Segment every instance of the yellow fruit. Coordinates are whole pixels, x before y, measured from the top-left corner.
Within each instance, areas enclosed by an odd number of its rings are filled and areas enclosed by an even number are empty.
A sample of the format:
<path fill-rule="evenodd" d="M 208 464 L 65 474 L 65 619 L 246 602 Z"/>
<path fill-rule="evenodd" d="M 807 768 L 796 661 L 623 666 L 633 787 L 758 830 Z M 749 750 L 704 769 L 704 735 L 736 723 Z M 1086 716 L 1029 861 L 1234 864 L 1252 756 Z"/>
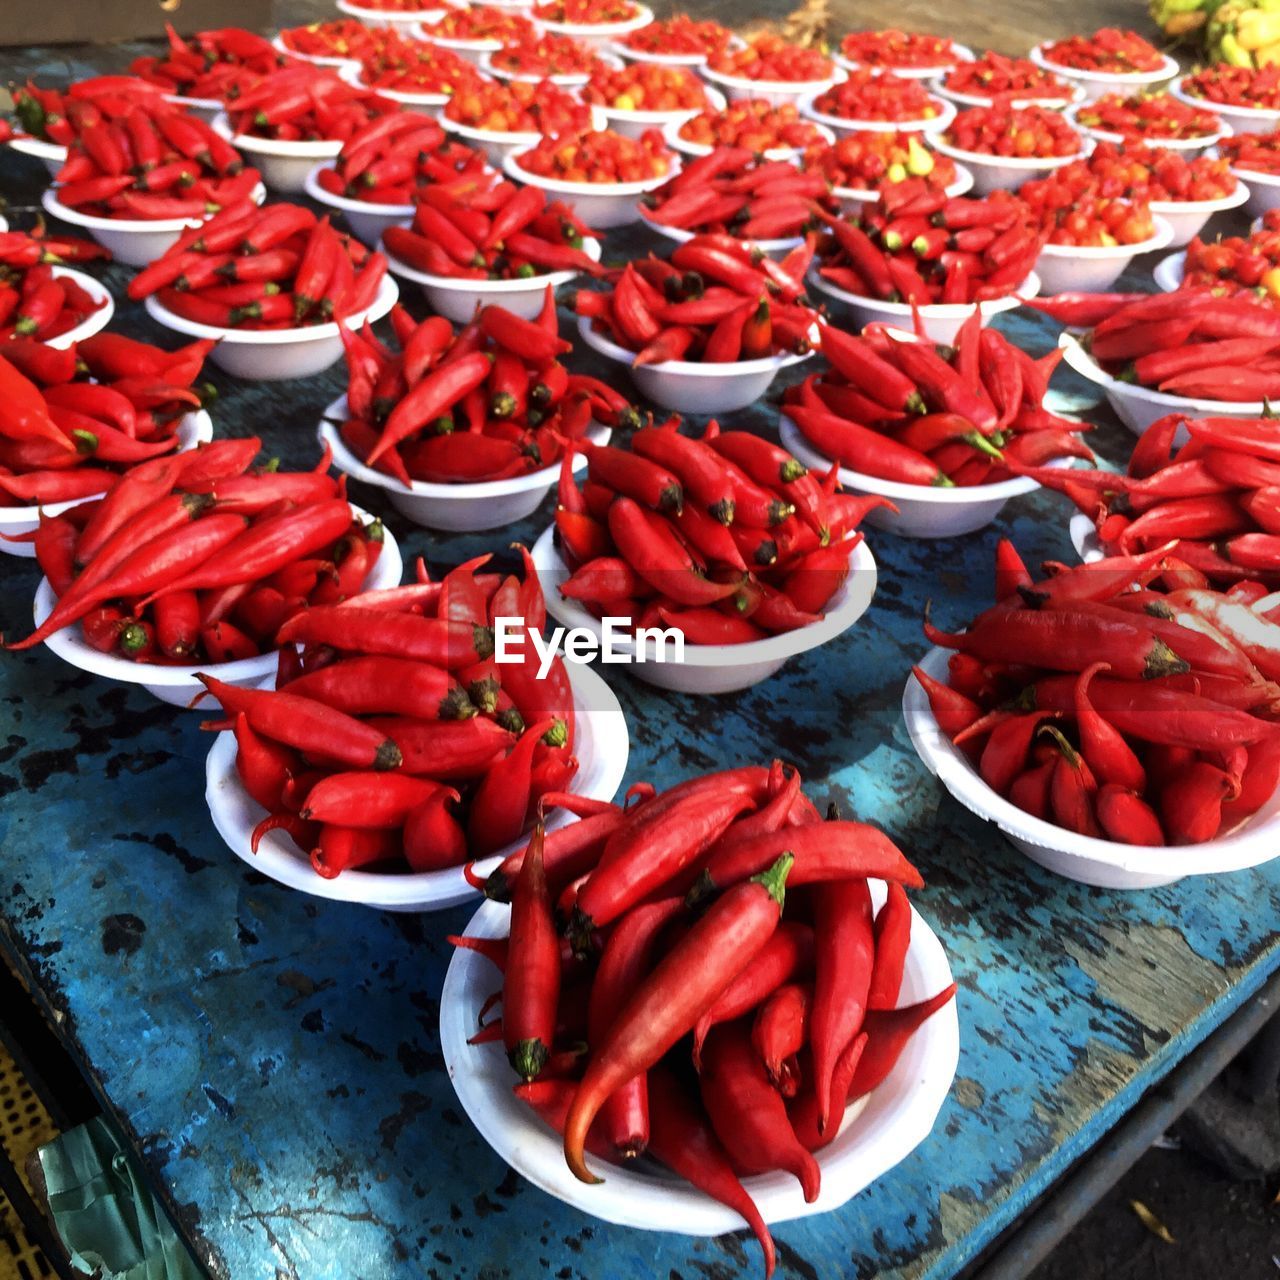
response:
<path fill-rule="evenodd" d="M 1271 65 L 1280 65 L 1280 42 L 1276 42 L 1254 52 L 1254 60 L 1259 67 Z"/>
<path fill-rule="evenodd" d="M 1259 284 L 1273 297 L 1280 297 L 1280 268 L 1273 268 L 1262 275 Z"/>

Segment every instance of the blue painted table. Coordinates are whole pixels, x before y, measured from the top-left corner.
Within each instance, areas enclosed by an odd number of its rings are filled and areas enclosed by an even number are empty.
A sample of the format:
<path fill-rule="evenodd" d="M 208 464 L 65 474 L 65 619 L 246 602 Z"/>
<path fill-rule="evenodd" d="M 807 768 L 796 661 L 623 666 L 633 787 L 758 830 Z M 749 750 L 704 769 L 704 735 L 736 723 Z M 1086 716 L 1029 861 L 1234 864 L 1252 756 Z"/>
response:
<path fill-rule="evenodd" d="M 464 925 L 468 910 L 412 918 L 325 903 L 281 888 L 230 856 L 207 821 L 200 719 L 80 673 L 42 649 L 0 661 L 0 947 L 28 978 L 106 1105 L 139 1151 L 196 1255 L 216 1277 L 341 1277 L 737 1277 L 757 1274 L 759 1255 L 742 1234 L 706 1241 L 613 1228 L 562 1205 L 524 1183 L 489 1151 L 460 1112 L 442 1066 L 437 1035 L 438 998 L 449 951 L 441 939 Z M 632 732 L 629 778 L 664 786 L 691 772 L 780 755 L 799 764 L 814 797 L 881 824 L 909 851 L 929 882 L 915 902 L 943 940 L 959 983 L 962 1050 L 958 1078 L 931 1136 L 904 1163 L 841 1211 L 779 1227 L 780 1272 L 784 1277 L 950 1277 L 1113 1125 L 1142 1094 L 1280 967 L 1280 873 L 1275 868 L 1189 881 L 1139 895 L 1093 890 L 1041 872 L 942 792 L 914 755 L 899 717 L 907 666 L 924 649 L 919 616 L 931 596 L 943 623 L 960 623 L 987 599 L 995 538 L 1008 532 L 1031 561 L 1071 558 L 1063 503 L 1040 496 L 1011 504 L 998 526 L 959 540 L 923 544 L 871 533 L 882 576 L 873 607 L 855 629 L 746 694 L 699 700 L 655 692 L 610 668 Z M 314 422 L 342 385 L 336 372 L 304 382 L 239 387 L 218 376 L 217 432 L 262 435 L 270 451 L 299 464 L 315 458 Z M 406 548 L 440 566 L 539 532 L 551 515 L 548 505 L 530 522 L 502 533 L 441 539 L 388 518 Z M 27 563 L 0 557 L 0 627 L 25 632 L 37 574 Z M 7 152 L 0 157 L 0 189 L 18 206 L 38 192 L 42 171 Z M 1015 336 L 1037 354 L 1054 342 L 1049 326 L 1018 315 Z M 1119 461 L 1130 443 L 1116 426 L 1098 433 L 1103 453 Z M 121 308 L 125 331 L 160 337 L 136 307 Z M 379 493 L 355 488 L 356 501 L 383 512 Z M 118 300 L 128 274 L 104 272 Z M 1062 377 L 1066 393 L 1089 398 L 1086 385 Z M 751 417 L 766 429 L 775 415 L 763 405 Z"/>

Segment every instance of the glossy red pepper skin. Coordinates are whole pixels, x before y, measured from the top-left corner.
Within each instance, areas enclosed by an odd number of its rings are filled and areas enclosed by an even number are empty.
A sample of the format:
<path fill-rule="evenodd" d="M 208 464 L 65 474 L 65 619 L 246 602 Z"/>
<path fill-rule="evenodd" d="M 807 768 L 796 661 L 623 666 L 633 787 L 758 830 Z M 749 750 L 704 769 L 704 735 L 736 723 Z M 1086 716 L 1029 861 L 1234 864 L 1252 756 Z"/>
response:
<path fill-rule="evenodd" d="M 534 831 L 513 895 L 510 946 L 521 962 L 508 968 L 503 987 L 503 1041 L 514 1069 L 526 1081 L 536 1078 L 545 1066 L 553 1046 L 561 979 L 560 947 L 554 924 L 542 859 L 543 830 L 540 824 Z"/>
<path fill-rule="evenodd" d="M 957 988 L 954 983 L 933 997 L 917 1004 L 889 1011 L 871 1011 L 866 1020 L 867 1043 L 859 1061 L 849 1088 L 848 1100 L 852 1102 L 872 1091 L 889 1075 L 910 1038 L 928 1018 L 945 1006 L 955 996 Z"/>

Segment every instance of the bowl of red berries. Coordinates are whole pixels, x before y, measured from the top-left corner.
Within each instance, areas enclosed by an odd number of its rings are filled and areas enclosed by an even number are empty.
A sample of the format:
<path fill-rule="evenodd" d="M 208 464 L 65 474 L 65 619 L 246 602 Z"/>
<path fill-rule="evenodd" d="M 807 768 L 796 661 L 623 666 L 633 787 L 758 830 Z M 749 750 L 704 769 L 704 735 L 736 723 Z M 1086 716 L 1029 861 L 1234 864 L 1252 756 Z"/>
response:
<path fill-rule="evenodd" d="M 865 206 L 874 203 L 884 190 L 903 184 L 942 188 L 949 197 L 963 194 L 973 187 L 973 175 L 946 156 L 931 150 L 927 143 L 929 135 L 894 131 L 876 132 L 859 131 L 847 134 L 829 145 L 821 144 L 807 148 L 802 159 L 802 169 L 822 174 L 831 184 L 831 194 L 843 212 L 856 213 Z"/>
<path fill-rule="evenodd" d="M 886 71 L 901 77 L 926 80 L 942 75 L 957 64 L 974 58 L 973 51 L 947 37 L 892 29 L 852 32 L 844 37 L 834 58 L 838 66 L 849 72 L 865 68 Z"/>
<path fill-rule="evenodd" d="M 618 68 L 599 67 L 579 92 L 583 101 L 599 111 L 610 128 L 627 137 L 638 138 L 648 129 L 681 124 L 708 109 L 721 110 L 726 104 L 723 95 L 703 82 L 694 70 L 684 67 L 637 62 Z"/>
<path fill-rule="evenodd" d="M 1029 55 L 1031 61 L 1060 77 L 1081 86 L 1088 100 L 1117 91 L 1131 92 L 1168 81 L 1180 71 L 1176 59 L 1161 52 L 1134 31 L 1116 28 L 1102 28 L 1088 36 L 1078 35 L 1055 41 L 1046 41 L 1034 46 Z"/>
<path fill-rule="evenodd" d="M 1244 206 L 1245 213 L 1256 218 L 1280 206 L 1280 128 L 1267 133 L 1239 133 L 1221 140 L 1215 150 L 1216 154 L 1227 159 L 1231 171 L 1248 189 L 1249 197 Z"/>
<path fill-rule="evenodd" d="M 1210 109 L 1235 130 L 1262 130 L 1280 125 L 1280 66 L 1240 67 L 1224 63 L 1218 63 L 1172 81 L 1169 92 L 1188 105 Z"/>
<path fill-rule="evenodd" d="M 726 27 L 712 20 L 697 20 L 686 14 L 676 14 L 669 18 L 654 21 L 609 42 L 609 51 L 631 62 L 647 62 L 670 66 L 702 67 L 711 55 L 741 41 Z"/>
<path fill-rule="evenodd" d="M 655 16 L 650 8 L 633 0 L 544 0 L 530 8 L 530 17 L 545 32 L 573 39 L 588 46 L 598 48 L 651 24 Z"/>
<path fill-rule="evenodd" d="M 1158 146 L 1194 154 L 1204 152 L 1232 131 L 1213 111 L 1188 104 L 1166 92 L 1150 93 L 1140 91 L 1135 93 L 1115 92 L 1072 106 L 1063 115 L 1086 136 L 1096 141 Z"/>
<path fill-rule="evenodd" d="M 1001 103 L 988 107 L 975 107 L 958 113 L 947 128 L 930 139 L 932 147 L 944 155 L 963 164 L 974 176 L 974 191 L 980 196 L 998 189 L 1016 189 L 1024 183 L 1070 163 L 1084 154 L 1087 146 L 1079 133 L 1057 112 L 1038 107 L 1013 108 Z"/>
<path fill-rule="evenodd" d="M 739 47 L 728 47 L 710 55 L 702 73 L 732 102 L 742 100 L 763 101 L 776 105 L 796 102 L 805 95 L 830 87 L 840 77 L 840 71 L 832 60 L 817 50 L 788 43 L 779 36 L 767 33 L 754 37 Z"/>
<path fill-rule="evenodd" d="M 851 72 L 847 78 L 822 91 L 804 95 L 797 104 L 802 115 L 829 128 L 838 136 L 849 132 L 894 129 L 906 132 L 930 132 L 944 129 L 956 115 L 956 106 L 929 92 L 919 80 L 901 77 L 885 71 L 860 69 Z"/>
<path fill-rule="evenodd" d="M 961 107 L 990 106 L 999 101 L 1008 101 L 1015 107 L 1032 106 L 1060 109 L 1084 98 L 1082 87 L 1070 83 L 1026 58 L 1015 58 L 990 51 L 971 61 L 960 61 L 943 75 L 930 82 L 930 89 L 939 96 Z"/>
<path fill-rule="evenodd" d="M 835 141 L 835 134 L 824 126 L 802 117 L 795 103 L 774 105 L 762 100 L 728 102 L 723 108 L 708 108 L 684 120 L 667 125 L 664 132 L 668 144 L 678 152 L 691 157 L 707 156 L 718 147 L 742 148 L 770 160 L 796 160 L 810 147 L 829 145 Z"/>

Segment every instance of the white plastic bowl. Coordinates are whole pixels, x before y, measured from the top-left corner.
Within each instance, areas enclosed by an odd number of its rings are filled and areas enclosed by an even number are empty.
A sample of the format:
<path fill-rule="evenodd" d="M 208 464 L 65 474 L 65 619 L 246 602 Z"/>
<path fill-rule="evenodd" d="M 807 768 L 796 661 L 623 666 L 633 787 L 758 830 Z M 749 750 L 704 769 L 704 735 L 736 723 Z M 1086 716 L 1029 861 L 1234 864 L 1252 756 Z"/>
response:
<path fill-rule="evenodd" d="M 411 912 L 442 910 L 479 896 L 459 867 L 430 872 L 381 872 L 351 869 L 329 879 L 318 874 L 289 836 L 279 831 L 268 833 L 255 856 L 251 851 L 251 831 L 267 814 L 246 792 L 235 769 L 236 741 L 232 731 L 218 733 L 206 762 L 206 799 L 214 825 L 230 849 L 245 863 L 282 884 L 317 897 L 392 911 Z M 624 775 L 629 754 L 629 737 L 626 722 L 616 696 L 592 668 L 576 663 L 565 663 L 574 695 L 576 729 L 574 751 L 580 767 L 566 789 L 573 794 L 604 801 L 612 800 Z M 525 845 L 524 837 L 476 864 L 477 874 L 487 876 L 508 855 Z M 546 826 L 551 831 L 569 824 L 571 815 L 559 807 L 548 814 Z"/>
<path fill-rule="evenodd" d="M 788 659 L 827 643 L 851 628 L 866 611 L 876 590 L 878 572 L 875 560 L 865 541 L 860 541 L 850 554 L 850 575 L 828 604 L 823 620 L 792 631 L 741 644 L 725 645 L 685 644 L 682 663 L 655 660 L 662 649 L 654 643 L 644 645 L 644 661 L 629 661 L 627 670 L 646 684 L 683 693 L 705 695 L 733 692 L 753 686 L 775 674 Z M 584 627 L 598 637 L 603 634 L 602 623 L 576 601 L 562 597 L 558 588 L 571 574 L 555 543 L 553 526 L 544 531 L 531 552 L 545 596 L 548 613 L 567 628 Z M 635 657 L 636 647 L 633 638 L 614 636 L 614 650 Z"/>
<path fill-rule="evenodd" d="M 19 507 L 0 507 L 0 533 L 11 537 L 32 532 L 38 528 L 41 510 L 48 516 L 56 516 L 82 503 L 94 500 L 102 495 L 96 494 L 65 502 Z M 183 415 L 176 425 L 175 434 L 178 440 L 177 452 L 185 452 L 211 440 L 213 433 L 212 421 L 205 410 L 197 410 Z M 13 542 L 0 538 L 0 553 L 22 558 L 35 558 L 34 546 L 29 542 Z"/>
<path fill-rule="evenodd" d="M 633 182 L 604 184 L 561 181 L 530 173 L 521 167 L 519 161 L 529 148 L 507 154 L 503 162 L 503 170 L 508 177 L 522 184 L 537 186 L 546 191 L 551 199 L 560 199 L 570 206 L 581 220 L 594 229 L 605 230 L 630 225 L 639 219 L 637 197 L 658 188 L 675 176 L 680 167 L 679 156 L 673 156 L 667 172 L 654 178 Z"/>
<path fill-rule="evenodd" d="M 1153 269 L 1153 279 L 1159 289 L 1164 292 L 1175 292 L 1181 287 L 1185 272 L 1186 250 L 1162 258 Z"/>
<path fill-rule="evenodd" d="M 365 201 L 330 193 L 317 182 L 317 173 L 321 170 L 335 168 L 335 161 L 327 160 L 315 165 L 305 176 L 303 185 L 306 194 L 319 203 L 341 212 L 352 232 L 362 243 L 370 247 L 375 247 L 388 227 L 402 224 L 413 216 L 414 204 L 389 204 Z"/>
<path fill-rule="evenodd" d="M 1172 413 L 1182 413 L 1194 417 L 1209 417 L 1258 418 L 1264 413 L 1264 402 L 1234 402 L 1185 397 L 1149 389 L 1114 378 L 1103 369 L 1083 347 L 1076 336 L 1065 331 L 1059 335 L 1059 345 L 1064 349 L 1066 363 L 1084 377 L 1102 387 L 1109 403 L 1117 415 L 1134 434 L 1140 436 L 1158 419 Z"/>
<path fill-rule="evenodd" d="M 969 151 L 953 146 L 934 133 L 929 140 L 932 148 L 964 166 L 973 175 L 973 194 L 979 197 L 987 195 L 996 190 L 1015 190 L 1025 182 L 1037 178 L 1041 178 L 1087 155 L 1090 145 L 1082 140 L 1082 149 L 1069 156 L 1051 157 L 1004 157 Z"/>
<path fill-rule="evenodd" d="M 1280 206 L 1280 174 L 1270 174 L 1232 167 L 1228 170 L 1247 187 L 1248 198 L 1243 207 L 1245 214 L 1257 219 L 1272 209 Z"/>
<path fill-rule="evenodd" d="M 267 188 L 279 195 L 295 195 L 304 192 L 310 172 L 320 160 L 335 160 L 344 145 L 338 140 L 282 141 L 258 137 L 250 134 L 234 134 L 227 113 L 221 111 L 212 123 L 212 128 L 231 143 L 239 152 L 250 157 L 254 167 L 258 169 Z"/>
<path fill-rule="evenodd" d="M 700 73 L 721 91 L 729 101 L 765 101 L 775 106 L 798 103 L 803 97 L 820 94 L 843 77 L 843 73 L 834 68 L 831 76 L 815 81 L 791 81 L 758 80 L 713 70 L 710 66 L 703 66 Z"/>
<path fill-rule="evenodd" d="M 1102 292 L 1109 290 L 1135 256 L 1167 248 L 1173 239 L 1173 228 L 1165 218 L 1153 215 L 1155 234 L 1147 240 L 1130 245 L 1088 247 L 1048 244 L 1041 249 L 1036 265 L 1036 273 L 1040 276 L 1042 293 L 1047 296 L 1067 291 Z"/>
<path fill-rule="evenodd" d="M 586 1162 L 606 1180 L 591 1186 L 578 1181 L 565 1165 L 562 1140 L 513 1093 L 515 1078 L 500 1043 L 470 1046 L 466 1040 L 476 1032 L 481 1006 L 502 980 L 495 967 L 477 953 L 458 947 L 446 973 L 440 1004 L 440 1037 L 446 1068 L 464 1111 L 495 1152 L 533 1185 L 584 1213 L 621 1226 L 710 1237 L 743 1230 L 744 1222 L 731 1210 L 647 1158 L 621 1166 L 588 1155 Z M 900 1162 L 929 1135 L 951 1087 L 959 1059 L 959 1020 L 954 999 L 921 1025 L 886 1079 L 871 1094 L 846 1108 L 836 1140 L 815 1155 L 821 1170 L 821 1195 L 806 1205 L 795 1177 L 779 1172 L 743 1178 L 744 1185 L 766 1222 L 776 1223 L 837 1209 Z M 923 1001 L 947 988 L 953 980 L 944 949 L 926 921 L 913 910 L 900 1005 Z M 490 901 L 480 907 L 464 932 L 471 937 L 502 938 L 509 932 L 510 908 Z M 871 880 L 872 907 L 878 910 L 887 895 L 883 882 Z"/>
<path fill-rule="evenodd" d="M 177 332 L 200 338 L 212 338 L 219 341 L 209 358 L 227 372 L 249 381 L 272 381 L 310 376 L 324 371 L 343 356 L 343 346 L 336 322 L 279 330 L 242 330 L 204 325 L 184 318 L 171 311 L 153 295 L 145 300 L 146 310 L 153 320 Z M 391 311 L 400 291 L 389 273 L 381 282 L 377 296 L 371 306 L 348 317 L 345 322 L 351 329 L 359 329 L 367 319 L 375 322 Z"/>
<path fill-rule="evenodd" d="M 632 368 L 636 354 L 593 329 L 590 317 L 582 316 L 578 318 L 578 332 L 585 343 L 601 354 L 630 369 L 632 380 L 643 397 L 656 405 L 684 414 L 725 414 L 743 409 L 762 399 L 779 371 L 810 358 L 813 353 L 781 355 L 728 363 L 702 363 L 675 360 Z"/>
<path fill-rule="evenodd" d="M 928 304 L 916 307 L 927 337 L 934 343 L 950 345 L 976 306 L 980 312 L 984 326 L 997 315 L 1022 305 L 1020 299 L 1034 297 L 1041 292 L 1041 282 L 1037 273 L 1031 272 L 1012 295 L 975 304 Z M 889 323 L 908 328 L 912 325 L 913 309 L 910 304 L 896 303 L 853 294 L 835 285 L 821 276 L 815 265 L 810 268 L 809 282 L 817 291 L 839 302 L 850 312 L 857 330 L 873 322 Z"/>
<path fill-rule="evenodd" d="M 1040 487 L 1037 482 L 1025 477 L 1018 477 L 992 484 L 977 486 L 935 487 L 897 482 L 839 467 L 838 476 L 842 489 L 861 494 L 883 496 L 900 508 L 897 514 L 884 508 L 872 510 L 864 518 L 867 524 L 904 537 L 928 539 L 961 536 L 986 527 L 996 519 L 1009 500 L 1032 492 Z M 829 471 L 833 461 L 814 448 L 792 420 L 784 416 L 779 421 L 779 436 L 783 446 L 804 464 L 819 473 Z"/>
<path fill-rule="evenodd" d="M 357 480 L 383 489 L 398 512 L 420 526 L 452 532 L 472 532 L 509 527 L 533 513 L 556 483 L 560 472 L 559 460 L 552 466 L 516 478 L 467 484 L 432 483 L 414 480 L 407 491 L 398 480 L 360 461 L 343 441 L 339 429 L 348 412 L 345 395 L 327 407 L 316 432 L 321 445 L 331 447 L 335 468 Z M 607 427 L 594 423 L 586 438 L 597 444 L 607 443 L 612 433 Z M 574 458 L 574 471 L 586 467 L 586 455 L 580 454 Z"/>
<path fill-rule="evenodd" d="M 1137 135 L 1131 136 L 1081 123 L 1078 118 L 1078 112 L 1091 104 L 1087 101 L 1067 108 L 1063 113 L 1064 117 L 1084 136 L 1096 141 L 1108 142 L 1118 146 L 1135 145 L 1165 149 L 1190 155 L 1202 154 L 1232 132 L 1231 127 L 1224 123 L 1214 132 L 1189 138 L 1166 138 Z"/>
<path fill-rule="evenodd" d="M 837 200 L 841 213 L 858 213 L 866 206 L 878 202 L 879 192 L 872 189 L 860 189 L 837 186 L 832 189 L 832 195 Z M 975 182 L 973 173 L 963 165 L 956 164 L 956 178 L 945 189 L 946 196 L 951 197 L 965 194 L 974 188 Z"/>
<path fill-rule="evenodd" d="M 792 250 L 804 243 L 803 235 L 794 237 L 753 240 L 740 240 L 744 243 L 776 259 L 781 259 Z M 641 205 L 639 210 L 641 221 L 656 234 L 675 243 L 685 243 L 695 238 L 697 233 L 687 230 L 666 225 L 656 220 L 651 216 L 651 212 Z"/>
<path fill-rule="evenodd" d="M 283 41 L 283 32 L 278 32 L 272 39 L 273 46 L 287 57 L 321 66 L 325 66 L 339 70 L 358 67 L 358 59 L 336 55 L 325 55 L 307 54 L 291 48 Z"/>
<path fill-rule="evenodd" d="M 540 312 L 548 285 L 555 289 L 577 278 L 580 272 L 565 270 L 529 278 L 508 280 L 462 279 L 438 276 L 416 269 L 397 258 L 381 245 L 391 272 L 420 286 L 433 311 L 457 324 L 465 324 L 472 319 L 479 306 L 498 305 L 526 319 L 534 320 Z M 588 238 L 583 241 L 584 252 L 599 262 L 602 250 L 599 241 Z"/>
<path fill-rule="evenodd" d="M 935 774 L 955 799 L 979 817 L 995 823 L 1015 847 L 1033 861 L 1062 876 L 1085 884 L 1112 889 L 1144 889 L 1169 884 L 1188 875 L 1215 874 L 1257 866 L 1280 856 L 1280 789 L 1251 819 L 1233 833 L 1208 842 L 1193 845 L 1153 848 L 1128 845 L 1078 834 L 1028 814 L 995 792 L 983 781 L 960 749 L 956 748 L 938 726 L 923 688 L 913 675 L 908 678 L 903 700 L 903 717 L 911 740 L 926 767 Z M 935 647 L 918 663 L 928 675 L 946 681 L 949 651 Z"/>
<path fill-rule="evenodd" d="M 904 121 L 890 122 L 865 119 L 855 119 L 833 115 L 818 109 L 815 101 L 826 90 L 803 95 L 797 103 L 800 115 L 829 129 L 838 136 L 856 132 L 881 132 L 896 131 L 929 133 L 941 131 L 949 125 L 957 113 L 956 105 L 939 97 L 935 98 L 939 110 L 937 116 Z"/>
<path fill-rule="evenodd" d="M 415 38 L 422 39 L 467 61 L 478 67 L 482 58 L 487 54 L 500 50 L 503 46 L 503 41 L 493 38 L 471 38 L 449 37 L 432 34 L 426 24 L 420 24 L 412 32 Z"/>
<path fill-rule="evenodd" d="M 501 69 L 493 64 L 492 55 L 486 53 L 481 58 L 478 65 L 485 74 L 502 81 L 518 81 L 535 84 L 547 80 L 561 88 L 580 88 L 587 83 L 591 72 L 558 73 L 547 76 L 532 73 L 514 72 Z M 614 69 L 620 69 L 625 65 L 622 59 L 600 50 L 596 56 L 601 63 Z"/>
<path fill-rule="evenodd" d="M 17 133 L 8 142 L 8 146 L 17 153 L 39 159 L 44 163 L 51 176 L 56 176 L 67 158 L 67 148 L 63 145 L 36 138 L 29 135 Z"/>
<path fill-rule="evenodd" d="M 275 673 L 278 655 L 274 651 L 238 661 L 185 666 L 142 663 L 100 652 L 84 641 L 80 624 L 75 624 L 51 635 L 44 644 L 62 660 L 79 669 L 123 683 L 139 685 L 164 703 L 185 708 L 205 687 L 195 678 L 198 671 L 240 687 L 254 687 Z M 384 542 L 382 550 L 364 585 L 365 590 L 383 589 L 399 585 L 403 570 L 401 554 L 394 536 L 384 527 Z M 42 578 L 36 592 L 33 611 L 37 627 L 49 615 L 56 599 L 47 579 Z M 218 710 L 217 700 L 206 696 L 196 708 L 206 713 Z M 352 503 L 352 514 L 368 522 L 374 517 Z"/>
<path fill-rule="evenodd" d="M 903 78 L 914 79 L 934 79 L 944 74 L 960 61 L 973 61 L 975 57 L 972 48 L 953 42 L 953 48 L 956 56 L 954 61 L 926 67 L 910 68 L 888 68 L 875 67 L 871 69 L 881 69 Z M 860 70 L 867 65 L 845 56 L 838 48 L 832 55 L 837 65 L 846 72 Z"/>
<path fill-rule="evenodd" d="M 1050 110 L 1064 110 L 1073 104 L 1085 101 L 1085 94 L 1081 85 L 1065 83 L 1066 97 L 1031 97 L 1013 99 L 1011 105 L 1016 109 L 1035 106 Z M 945 84 L 945 74 L 930 81 L 929 88 L 935 95 L 953 103 L 959 108 L 988 107 L 995 103 L 994 96 L 967 93 L 950 89 Z"/>
<path fill-rule="evenodd" d="M 355 18 L 368 27 L 397 29 L 402 35 L 412 35 L 410 28 L 417 24 L 439 21 L 445 12 L 445 7 L 405 11 L 380 10 L 358 5 L 349 0 L 336 0 L 336 8 L 345 15 Z"/>
<path fill-rule="evenodd" d="M 198 98 L 175 94 L 166 94 L 163 99 L 168 103 L 178 106 L 207 123 L 211 124 L 213 120 L 224 108 L 223 102 L 217 98 Z"/>
<path fill-rule="evenodd" d="M 108 218 L 87 214 L 62 204 L 57 195 L 57 188 L 51 187 L 44 191 L 41 198 L 44 209 L 52 216 L 71 225 L 85 228 L 94 240 L 110 251 L 117 262 L 127 266 L 143 267 L 161 257 L 186 228 L 200 225 L 202 218 L 149 220 Z M 260 182 L 252 195 L 256 203 L 261 204 L 265 198 L 265 189 Z"/>
<path fill-rule="evenodd" d="M 476 149 L 482 151 L 493 166 L 500 168 L 508 154 L 535 147 L 543 135 L 537 132 L 500 131 L 482 129 L 452 121 L 442 109 L 439 117 L 442 127 Z M 607 127 L 607 121 L 599 108 L 591 108 L 592 129 L 601 130 Z"/>
<path fill-rule="evenodd" d="M 55 266 L 52 273 L 55 278 L 65 278 L 73 281 L 93 297 L 103 303 L 82 322 L 66 332 L 46 341 L 45 345 L 58 349 L 64 349 L 99 332 L 109 324 L 115 312 L 115 304 L 108 289 L 98 280 L 80 271 L 65 267 Z M 4 349 L 0 346 L 0 355 Z"/>
<path fill-rule="evenodd" d="M 670 125 L 676 129 L 709 107 L 716 110 L 723 110 L 727 104 L 724 95 L 708 84 L 704 88 L 705 104 L 699 107 L 669 111 L 643 110 L 629 110 L 600 106 L 595 107 L 604 120 L 607 127 L 626 137 L 638 139 L 649 129 L 665 130 Z"/>
<path fill-rule="evenodd" d="M 419 92 L 386 88 L 374 88 L 363 81 L 360 63 L 353 63 L 350 67 L 339 69 L 339 75 L 355 87 L 399 103 L 404 107 L 430 115 L 436 114 L 447 102 L 450 95 L 442 92 Z"/>
<path fill-rule="evenodd" d="M 1180 68 L 1176 58 L 1165 55 L 1162 67 L 1150 72 L 1108 73 L 1078 69 L 1056 63 L 1047 58 L 1043 51 L 1048 41 L 1036 45 L 1028 53 L 1029 59 L 1037 65 L 1057 75 L 1060 79 L 1080 84 L 1089 102 L 1114 91 L 1136 91 L 1168 81 L 1179 73 Z"/>
<path fill-rule="evenodd" d="M 1237 132 L 1268 132 L 1280 123 L 1280 108 L 1245 107 L 1220 103 L 1207 98 L 1196 96 L 1185 89 L 1184 82 L 1189 78 L 1184 75 L 1174 80 L 1169 87 L 1169 92 L 1183 103 L 1212 111 Z"/>
<path fill-rule="evenodd" d="M 635 50 L 619 39 L 611 39 L 606 46 L 606 51 L 628 62 L 643 62 L 666 66 L 700 68 L 706 64 L 709 55 L 702 53 L 684 54 L 651 52 Z M 730 48 L 740 48 L 744 43 L 739 37 L 732 37 L 729 43 Z"/>
<path fill-rule="evenodd" d="M 603 49 L 614 41 L 653 22 L 654 18 L 653 10 L 644 5 L 637 5 L 637 12 L 632 18 L 614 22 L 585 24 L 555 22 L 533 17 L 534 23 L 541 31 L 570 38 L 586 46 L 597 49 Z"/>
<path fill-rule="evenodd" d="M 1166 247 L 1179 248 L 1187 245 L 1202 229 L 1209 219 L 1216 213 L 1235 209 L 1245 204 L 1249 198 L 1249 190 L 1243 182 L 1237 180 L 1236 189 L 1226 196 L 1211 200 L 1193 201 L 1151 201 L 1149 205 L 1151 212 L 1170 225 L 1173 234 Z"/>
<path fill-rule="evenodd" d="M 663 138 L 673 150 L 690 157 L 701 157 L 711 154 L 715 148 L 709 145 L 692 142 L 680 136 L 679 130 L 688 120 L 683 120 L 663 127 Z M 786 146 L 767 149 L 761 156 L 767 161 L 787 160 L 796 162 L 803 153 L 803 148 Z M 837 139 L 835 133 L 825 126 L 810 121 L 818 131 L 823 140 L 833 145 Z"/>

